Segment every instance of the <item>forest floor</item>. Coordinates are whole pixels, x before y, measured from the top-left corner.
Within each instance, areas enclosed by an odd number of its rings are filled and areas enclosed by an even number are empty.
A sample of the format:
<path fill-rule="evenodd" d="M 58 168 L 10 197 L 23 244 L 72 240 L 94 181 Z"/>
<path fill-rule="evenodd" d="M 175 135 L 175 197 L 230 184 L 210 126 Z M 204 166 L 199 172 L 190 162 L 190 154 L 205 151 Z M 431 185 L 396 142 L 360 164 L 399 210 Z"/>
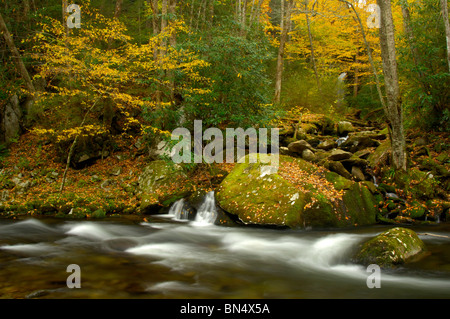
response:
<path fill-rule="evenodd" d="M 0 158 L 0 214 L 6 217 L 54 215 L 55 210 L 65 217 L 79 218 L 80 214 L 88 219 L 109 216 L 133 215 L 145 218 L 140 212 L 139 176 L 150 160 L 146 153 L 136 147 L 136 140 L 124 139 L 117 139 L 117 150 L 109 156 L 95 161 L 92 165 L 79 169 L 69 168 L 65 182 L 64 191 L 60 191 L 66 165 L 63 161 L 59 160 L 54 145 L 44 143 L 35 134 L 25 132 Z M 440 188 L 442 192 L 434 199 L 419 199 L 423 205 L 444 205 L 445 210 L 450 200 L 450 195 L 445 189 L 448 185 L 450 154 L 450 134 L 439 132 L 425 132 L 416 129 L 408 131 L 408 151 L 410 167 L 431 172 L 437 170 L 447 176 L 447 185 Z M 223 164 L 205 165 L 201 164 L 187 172 L 186 180 L 175 180 L 172 187 L 182 187 L 184 183 L 192 182 L 194 189 L 206 192 L 216 189 L 227 173 L 233 168 L 234 164 Z M 380 182 L 396 188 L 400 196 L 406 195 L 384 171 L 384 176 L 380 176 Z M 411 177 L 409 188 L 424 182 Z M 78 208 L 82 211 L 73 211 Z"/>

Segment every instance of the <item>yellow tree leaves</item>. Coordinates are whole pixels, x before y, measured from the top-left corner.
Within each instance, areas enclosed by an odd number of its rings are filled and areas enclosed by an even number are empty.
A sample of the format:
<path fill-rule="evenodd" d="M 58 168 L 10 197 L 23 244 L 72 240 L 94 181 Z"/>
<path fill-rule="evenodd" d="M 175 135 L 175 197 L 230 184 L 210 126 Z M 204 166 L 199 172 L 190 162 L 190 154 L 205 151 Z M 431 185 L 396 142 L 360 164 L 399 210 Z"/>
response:
<path fill-rule="evenodd" d="M 74 138 L 77 134 L 94 136 L 105 132 L 108 128 L 97 121 L 93 115 L 84 127 L 79 127 L 79 122 L 70 123 L 70 113 L 78 114 L 86 112 L 96 99 L 102 101 L 101 105 L 109 104 L 113 108 L 113 112 L 123 118 L 122 127 L 125 131 L 138 128 L 142 131 L 149 126 L 136 117 L 142 110 L 153 111 L 158 107 L 164 109 L 172 104 L 171 99 L 157 100 L 152 96 L 155 87 L 170 87 L 171 83 L 168 74 L 178 70 L 185 79 L 179 90 L 194 94 L 201 94 L 210 92 L 205 88 L 210 82 L 199 74 L 199 69 L 209 66 L 206 62 L 200 59 L 193 53 L 186 50 L 178 50 L 168 46 L 164 55 L 154 56 L 154 50 L 161 50 L 161 46 L 176 33 L 189 32 L 183 21 L 171 21 L 162 32 L 149 38 L 149 42 L 138 46 L 128 34 L 125 25 L 117 19 L 108 18 L 89 6 L 89 1 L 80 1 L 82 9 L 82 24 L 80 29 L 71 29 L 67 34 L 63 25 L 60 21 L 47 17 L 41 17 L 40 30 L 30 40 L 33 44 L 33 51 L 29 56 L 38 62 L 36 79 L 41 78 L 46 82 L 47 92 L 43 92 L 38 103 L 41 108 L 56 116 L 55 110 L 66 107 L 64 117 L 57 121 L 57 127 L 42 127 L 34 131 L 35 133 L 55 136 L 57 141 Z M 103 111 L 100 106 L 96 112 Z M 69 110 L 71 107 L 78 111 Z"/>
<path fill-rule="evenodd" d="M 358 70 L 359 76 L 370 74 L 370 66 L 366 55 L 364 42 L 361 34 L 359 25 L 352 11 L 343 3 L 339 1 L 324 0 L 315 2 L 311 1 L 305 9 L 304 1 L 297 1 L 297 10 L 294 10 L 292 18 L 295 26 L 290 34 L 291 40 L 287 46 L 288 58 L 293 59 L 301 59 L 310 57 L 310 47 L 306 22 L 306 12 L 309 15 L 316 59 L 320 75 L 332 75 L 339 74 L 343 72 L 354 72 Z M 368 36 L 368 40 L 373 50 L 373 56 L 376 61 L 380 61 L 380 52 L 378 42 L 378 30 L 369 28 L 365 23 L 365 31 Z M 361 4 L 357 1 L 353 1 L 356 9 L 361 18 L 361 20 L 365 22 L 371 13 L 367 11 L 367 5 L 376 2 L 371 0 Z"/>

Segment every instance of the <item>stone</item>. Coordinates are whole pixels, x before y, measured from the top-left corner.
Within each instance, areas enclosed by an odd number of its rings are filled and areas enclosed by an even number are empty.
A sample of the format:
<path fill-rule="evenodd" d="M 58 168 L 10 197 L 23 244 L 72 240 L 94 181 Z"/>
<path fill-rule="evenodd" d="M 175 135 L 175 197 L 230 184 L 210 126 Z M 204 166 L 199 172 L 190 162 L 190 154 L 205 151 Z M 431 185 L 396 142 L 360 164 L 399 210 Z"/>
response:
<path fill-rule="evenodd" d="M 389 139 L 387 139 L 387 140 L 380 144 L 375 150 L 367 159 L 368 162 L 371 167 L 374 168 L 388 164 L 390 160 L 391 148 L 391 143 Z"/>
<path fill-rule="evenodd" d="M 353 156 L 353 154 L 349 152 L 344 151 L 340 149 L 335 149 L 333 150 L 332 150 L 329 157 L 327 158 L 331 161 L 341 161 L 347 159 L 348 159 Z"/>
<path fill-rule="evenodd" d="M 362 150 L 373 147 L 377 147 L 381 144 L 380 141 L 372 139 L 369 135 L 359 134 L 351 135 L 350 135 L 348 139 L 340 145 L 340 148 L 347 151 L 354 153 L 355 153 Z"/>
<path fill-rule="evenodd" d="M 360 168 L 356 166 L 353 166 L 351 170 L 351 174 L 354 176 L 357 181 L 364 181 L 366 179 L 364 174 Z"/>
<path fill-rule="evenodd" d="M 289 151 L 297 154 L 301 155 L 304 150 L 306 149 L 313 150 L 312 146 L 307 142 L 304 140 L 300 140 L 290 143 L 288 146 Z"/>
<path fill-rule="evenodd" d="M 270 169 L 271 165 L 263 161 L 265 154 L 257 154 L 259 160 L 255 163 L 238 163 L 222 182 L 216 193 L 217 203 L 223 210 L 239 219 L 243 224 L 254 225 L 299 228 L 349 227 L 356 224 L 361 225 L 374 224 L 376 220 L 377 207 L 375 198 L 365 186 L 346 179 L 336 173 L 323 171 L 323 169 L 308 162 L 303 159 L 280 155 L 280 167 L 290 166 L 289 176 L 296 176 L 295 184 L 283 171 Z M 339 193 L 336 191 L 343 191 L 341 199 L 337 199 Z M 317 186 L 324 185 L 323 189 Z"/>
<path fill-rule="evenodd" d="M 337 125 L 337 132 L 339 136 L 346 136 L 347 134 L 355 131 L 355 129 L 351 123 L 347 121 L 339 121 Z"/>
<path fill-rule="evenodd" d="M 140 207 L 141 213 L 152 213 L 162 207 L 168 207 L 177 200 L 188 196 L 191 192 L 191 184 L 187 181 L 185 172 L 181 166 L 162 160 L 157 160 L 149 163 L 139 177 L 139 192 L 142 194 Z"/>
<path fill-rule="evenodd" d="M 401 227 L 397 227 L 382 233 L 370 240 L 364 243 L 354 257 L 355 262 L 366 266 L 371 264 L 375 264 L 383 268 L 394 268 L 395 266 L 414 261 L 423 257 L 426 252 L 426 248 L 423 242 L 413 230 Z"/>
<path fill-rule="evenodd" d="M 323 142 L 316 146 L 316 148 L 327 151 L 337 147 L 338 145 L 336 141 L 329 139 L 328 139 L 324 141 Z"/>
<path fill-rule="evenodd" d="M 340 175 L 348 179 L 351 179 L 352 177 L 351 173 L 345 168 L 341 162 L 333 161 L 327 161 L 326 163 L 325 161 L 324 167 L 328 169 L 333 172 L 335 172 Z"/>
<path fill-rule="evenodd" d="M 329 182 L 333 183 L 334 188 L 337 190 L 345 190 L 350 189 L 354 182 L 334 172 L 329 172 L 325 173 L 325 177 Z"/>
<path fill-rule="evenodd" d="M 311 150 L 307 149 L 303 150 L 302 154 L 302 158 L 307 161 L 309 162 L 313 162 L 315 160 L 315 156 L 313 152 Z"/>

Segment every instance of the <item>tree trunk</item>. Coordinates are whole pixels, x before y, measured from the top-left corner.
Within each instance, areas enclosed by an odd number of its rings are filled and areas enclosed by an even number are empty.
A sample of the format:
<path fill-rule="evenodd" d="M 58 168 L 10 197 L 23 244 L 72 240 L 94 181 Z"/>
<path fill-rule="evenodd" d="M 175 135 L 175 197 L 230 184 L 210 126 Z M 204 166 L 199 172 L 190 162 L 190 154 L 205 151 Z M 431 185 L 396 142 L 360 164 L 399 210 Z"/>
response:
<path fill-rule="evenodd" d="M 67 19 L 68 15 L 67 14 L 68 0 L 62 0 L 62 22 L 65 29 L 66 35 L 70 34 L 69 33 L 69 29 L 67 25 Z"/>
<path fill-rule="evenodd" d="M 355 67 L 354 78 L 354 80 L 353 95 L 355 99 L 358 95 L 359 85 L 359 68 L 357 67 Z M 355 63 L 359 63 L 358 57 L 358 53 L 355 58 Z"/>
<path fill-rule="evenodd" d="M 31 78 L 24 64 L 20 54 L 7 28 L 7 27 L 5 22 L 0 12 L 0 30 L 3 34 L 6 43 L 12 54 L 12 57 L 18 71 L 25 83 L 27 89 L 32 96 L 36 91 Z"/>
<path fill-rule="evenodd" d="M 445 28 L 446 39 L 447 47 L 447 59 L 449 70 L 450 73 L 450 28 L 449 17 L 447 0 L 441 0 L 440 3 L 441 1 L 442 12 Z"/>
<path fill-rule="evenodd" d="M 287 34 L 289 29 L 288 22 L 291 18 L 291 11 L 293 4 L 293 0 L 289 0 L 289 2 L 285 4 L 287 8 L 283 9 L 285 5 L 284 0 L 281 0 L 282 6 L 281 27 L 282 25 L 280 40 L 280 44 L 278 52 L 277 62 L 276 77 L 275 88 L 274 103 L 278 104 L 281 100 L 282 78 L 283 74 L 284 62 L 285 47 L 287 38 Z"/>
<path fill-rule="evenodd" d="M 394 169 L 402 171 L 407 171 L 405 134 L 404 133 L 402 104 L 399 87 L 398 69 L 396 60 L 395 33 L 391 5 L 390 0 L 377 0 L 377 4 L 379 5 L 381 14 L 380 29 L 380 36 L 381 54 L 383 62 L 383 71 L 385 79 L 385 83 L 387 99 L 386 108 L 386 115 L 391 133 L 392 155 L 392 162 Z"/>
<path fill-rule="evenodd" d="M 242 3 L 242 8 L 241 12 L 240 23 L 241 29 L 240 34 L 242 37 L 245 36 L 246 32 L 246 24 L 247 6 L 247 0 L 243 0 Z"/>
<path fill-rule="evenodd" d="M 381 85 L 377 70 L 373 59 L 372 52 L 371 48 L 367 40 L 366 34 L 364 30 L 364 27 L 358 13 L 354 7 L 353 4 L 348 1 L 344 0 L 338 0 L 346 4 L 351 8 L 355 15 L 355 18 L 359 25 L 367 51 L 368 56 L 372 69 L 375 78 L 378 95 L 380 101 L 384 109 L 386 110 L 386 103 L 383 95 L 381 89 Z"/>
<path fill-rule="evenodd" d="M 314 47 L 309 17 L 309 13 L 306 13 L 306 20 L 307 24 L 309 40 L 310 44 L 311 58 L 312 63 L 318 89 L 320 91 L 321 86 L 320 85 L 320 81 L 319 77 L 316 63 Z M 305 10 L 306 12 L 308 11 L 307 2 L 305 2 Z"/>
<path fill-rule="evenodd" d="M 170 96 L 172 101 L 174 101 L 175 81 L 175 76 L 173 71 L 170 71 L 168 75 L 170 84 Z M 177 1 L 175 0 L 170 0 L 169 8 L 169 12 L 172 18 L 173 17 L 174 17 L 176 13 L 176 9 Z M 176 32 L 173 32 L 170 37 L 169 41 L 170 45 L 173 49 L 177 46 L 177 41 Z"/>
<path fill-rule="evenodd" d="M 425 92 L 429 92 L 429 88 L 428 84 L 424 80 L 424 74 L 420 71 L 419 66 L 419 53 L 417 48 L 413 31 L 411 25 L 411 21 L 409 8 L 406 0 L 401 2 L 401 6 L 403 19 L 403 24 L 406 36 L 407 36 L 408 42 L 412 56 L 414 65 L 415 65 L 419 81 L 424 88 Z"/>
<path fill-rule="evenodd" d="M 161 15 L 162 13 L 161 22 L 161 31 L 162 33 L 166 31 L 167 26 L 168 8 L 168 0 L 163 0 L 162 3 L 162 8 Z M 162 47 L 160 55 L 162 57 L 166 56 L 165 55 L 167 43 L 167 40 L 165 36 L 163 39 Z"/>
<path fill-rule="evenodd" d="M 122 9 L 122 6 L 123 0 L 116 0 L 116 4 L 115 9 L 114 17 L 117 18 L 119 17 Z"/>
<path fill-rule="evenodd" d="M 190 17 L 189 29 L 192 29 L 194 14 L 195 10 L 194 12 L 195 6 L 195 0 L 192 0 L 191 6 Z"/>

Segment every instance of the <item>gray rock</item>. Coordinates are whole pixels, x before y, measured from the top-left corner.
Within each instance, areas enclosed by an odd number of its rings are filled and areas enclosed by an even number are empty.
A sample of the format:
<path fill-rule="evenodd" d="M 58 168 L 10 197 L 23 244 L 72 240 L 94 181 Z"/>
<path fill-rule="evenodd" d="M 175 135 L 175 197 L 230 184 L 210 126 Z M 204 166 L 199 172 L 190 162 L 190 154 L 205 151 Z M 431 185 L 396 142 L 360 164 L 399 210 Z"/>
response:
<path fill-rule="evenodd" d="M 306 150 L 303 150 L 302 154 L 302 158 L 307 161 L 312 162 L 315 160 L 315 153 L 308 149 L 304 149 Z"/>
<path fill-rule="evenodd" d="M 354 153 L 371 147 L 377 147 L 381 144 L 378 140 L 375 140 L 370 137 L 366 135 L 361 135 L 357 134 L 357 135 L 348 136 L 350 137 L 343 143 L 340 146 L 341 149 Z"/>
<path fill-rule="evenodd" d="M 333 161 L 327 161 L 324 166 L 331 171 L 332 171 L 348 179 L 352 179 L 352 175 L 345 168 L 341 162 Z"/>
<path fill-rule="evenodd" d="M 375 264 L 383 268 L 391 268 L 397 265 L 417 260 L 422 257 L 423 257 L 426 250 L 425 244 L 423 242 L 414 231 L 406 228 L 393 228 L 377 236 L 363 244 L 359 252 L 355 255 L 354 260 L 358 263 L 365 265 Z"/>
<path fill-rule="evenodd" d="M 305 149 L 313 150 L 312 146 L 307 142 L 304 140 L 301 140 L 290 143 L 288 146 L 289 151 L 297 154 L 301 155 Z"/>
<path fill-rule="evenodd" d="M 353 155 L 352 153 L 348 152 L 338 149 L 333 149 L 335 150 L 331 151 L 330 156 L 327 158 L 331 161 L 340 161 L 348 159 Z"/>
<path fill-rule="evenodd" d="M 347 121 L 340 121 L 337 125 L 337 132 L 339 136 L 344 136 L 351 132 L 354 132 L 355 130 L 355 129 L 351 123 Z"/>
<path fill-rule="evenodd" d="M 323 141 L 323 142 L 316 146 L 316 148 L 320 149 L 325 150 L 327 151 L 337 147 L 338 145 L 336 141 L 327 139 L 329 140 L 327 140 Z"/>
<path fill-rule="evenodd" d="M 353 166 L 351 170 L 351 174 L 354 176 L 357 181 L 363 181 L 365 180 L 365 176 L 361 169 L 359 167 L 355 166 Z"/>

